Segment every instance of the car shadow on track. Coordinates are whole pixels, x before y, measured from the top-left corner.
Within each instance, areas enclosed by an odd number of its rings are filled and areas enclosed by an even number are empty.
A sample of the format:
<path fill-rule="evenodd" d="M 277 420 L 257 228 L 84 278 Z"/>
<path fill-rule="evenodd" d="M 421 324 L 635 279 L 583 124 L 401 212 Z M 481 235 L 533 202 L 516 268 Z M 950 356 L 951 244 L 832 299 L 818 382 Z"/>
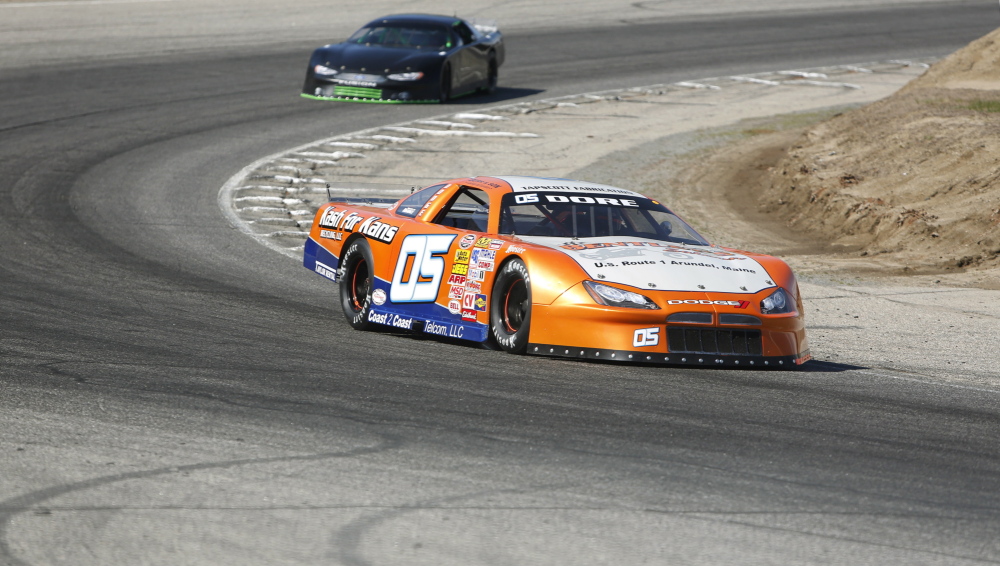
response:
<path fill-rule="evenodd" d="M 642 367 L 681 368 L 698 370 L 715 371 L 722 369 L 734 371 L 757 372 L 780 372 L 835 373 L 858 370 L 871 369 L 867 367 L 826 361 L 811 360 L 799 366 L 787 367 L 772 366 L 768 367 L 756 366 L 735 366 L 727 365 L 723 367 L 710 365 L 682 364 L 634 363 L 617 361 L 537 355 L 532 357 L 588 364 L 627 365 Z M 409 339 L 434 342 L 476 350 L 488 350 L 495 351 L 500 350 L 485 343 L 481 343 L 435 335 L 430 335 L 421 333 L 405 332 L 389 328 L 377 328 L 372 331 Z"/>
<path fill-rule="evenodd" d="M 856 370 L 870 369 L 868 367 L 824 361 L 811 360 L 800 366 L 799 371 L 815 373 L 835 373 Z"/>
<path fill-rule="evenodd" d="M 491 94 L 474 94 L 453 99 L 448 101 L 447 105 L 457 106 L 460 105 L 476 105 L 491 104 L 512 101 L 518 99 L 536 95 L 546 91 L 542 89 L 514 88 L 504 87 L 497 87 L 496 91 Z"/>

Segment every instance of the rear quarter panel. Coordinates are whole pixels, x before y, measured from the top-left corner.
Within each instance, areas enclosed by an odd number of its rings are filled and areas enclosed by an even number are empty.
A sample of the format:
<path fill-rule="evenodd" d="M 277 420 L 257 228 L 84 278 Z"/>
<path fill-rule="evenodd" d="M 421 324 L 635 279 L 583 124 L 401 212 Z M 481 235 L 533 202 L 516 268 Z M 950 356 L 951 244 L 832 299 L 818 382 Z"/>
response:
<path fill-rule="evenodd" d="M 415 219 L 399 216 L 386 209 L 330 203 L 317 210 L 305 248 L 304 266 L 333 281 L 339 280 L 340 259 L 346 245 L 355 238 L 363 237 L 368 241 L 374 259 L 375 289 L 381 291 L 377 300 L 373 300 L 373 312 L 411 319 L 415 322 L 432 321 L 432 325 L 423 325 L 427 332 L 479 341 L 485 340 L 489 316 L 489 300 L 497 271 L 504 262 L 515 257 L 523 259 L 532 275 L 533 302 L 550 303 L 585 276 L 573 260 L 558 252 L 518 241 L 515 237 L 502 237 L 437 225 L 423 220 L 435 210 L 427 210 Z M 429 209 L 435 209 L 441 202 L 435 202 Z M 409 328 L 405 321 L 396 326 Z"/>

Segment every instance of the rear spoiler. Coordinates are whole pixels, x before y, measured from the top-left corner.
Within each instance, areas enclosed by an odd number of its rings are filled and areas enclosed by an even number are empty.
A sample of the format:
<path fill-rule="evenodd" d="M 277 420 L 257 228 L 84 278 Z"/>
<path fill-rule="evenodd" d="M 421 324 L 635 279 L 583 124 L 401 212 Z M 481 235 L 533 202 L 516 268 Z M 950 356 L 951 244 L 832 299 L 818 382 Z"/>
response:
<path fill-rule="evenodd" d="M 336 203 L 360 206 L 366 206 L 378 208 L 388 208 L 400 200 L 397 198 L 383 198 L 361 197 L 345 197 L 343 198 L 331 199 L 329 203 Z"/>

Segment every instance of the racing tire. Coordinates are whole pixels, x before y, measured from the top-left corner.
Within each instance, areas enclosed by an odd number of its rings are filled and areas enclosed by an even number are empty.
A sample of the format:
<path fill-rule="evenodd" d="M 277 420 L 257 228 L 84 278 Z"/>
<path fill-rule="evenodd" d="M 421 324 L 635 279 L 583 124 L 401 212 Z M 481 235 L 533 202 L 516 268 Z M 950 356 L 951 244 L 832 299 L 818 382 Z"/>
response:
<path fill-rule="evenodd" d="M 498 346 L 508 353 L 523 354 L 527 349 L 531 315 L 531 287 L 529 273 L 524 263 L 516 258 L 505 263 L 495 278 L 490 308 L 490 338 Z"/>
<path fill-rule="evenodd" d="M 488 66 L 486 85 L 480 89 L 480 93 L 485 94 L 493 94 L 497 91 L 498 77 L 498 66 L 495 57 L 491 57 Z"/>
<path fill-rule="evenodd" d="M 348 322 L 355 330 L 366 330 L 372 328 L 375 324 L 368 319 L 372 304 L 372 295 L 374 279 L 374 264 L 372 252 L 366 238 L 355 238 L 348 243 L 340 261 L 339 285 L 341 305 L 345 316 Z"/>
<path fill-rule="evenodd" d="M 451 84 L 452 78 L 451 73 L 451 69 L 449 65 L 445 65 L 442 70 L 441 75 L 439 98 L 441 104 L 447 103 L 451 97 Z"/>

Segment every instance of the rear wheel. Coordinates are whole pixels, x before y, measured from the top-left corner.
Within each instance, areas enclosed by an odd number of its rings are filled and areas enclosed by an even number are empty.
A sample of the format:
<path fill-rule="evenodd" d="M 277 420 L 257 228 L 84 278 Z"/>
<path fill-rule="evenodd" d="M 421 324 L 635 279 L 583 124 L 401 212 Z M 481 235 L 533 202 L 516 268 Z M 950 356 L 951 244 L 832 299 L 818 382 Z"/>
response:
<path fill-rule="evenodd" d="M 339 280 L 341 305 L 345 316 L 352 327 L 359 330 L 367 330 L 374 324 L 367 319 L 371 308 L 374 277 L 374 263 L 372 253 L 368 242 L 363 238 L 356 238 L 349 243 L 341 259 Z"/>
<path fill-rule="evenodd" d="M 505 264 L 496 277 L 491 298 L 490 321 L 490 332 L 492 340 L 505 351 L 518 354 L 524 353 L 527 347 L 531 314 L 531 294 L 530 279 L 527 268 L 521 260 L 515 258 Z"/>
<path fill-rule="evenodd" d="M 446 103 L 451 97 L 451 91 L 452 79 L 450 66 L 445 65 L 441 73 L 440 91 L 439 98 L 441 104 Z"/>

